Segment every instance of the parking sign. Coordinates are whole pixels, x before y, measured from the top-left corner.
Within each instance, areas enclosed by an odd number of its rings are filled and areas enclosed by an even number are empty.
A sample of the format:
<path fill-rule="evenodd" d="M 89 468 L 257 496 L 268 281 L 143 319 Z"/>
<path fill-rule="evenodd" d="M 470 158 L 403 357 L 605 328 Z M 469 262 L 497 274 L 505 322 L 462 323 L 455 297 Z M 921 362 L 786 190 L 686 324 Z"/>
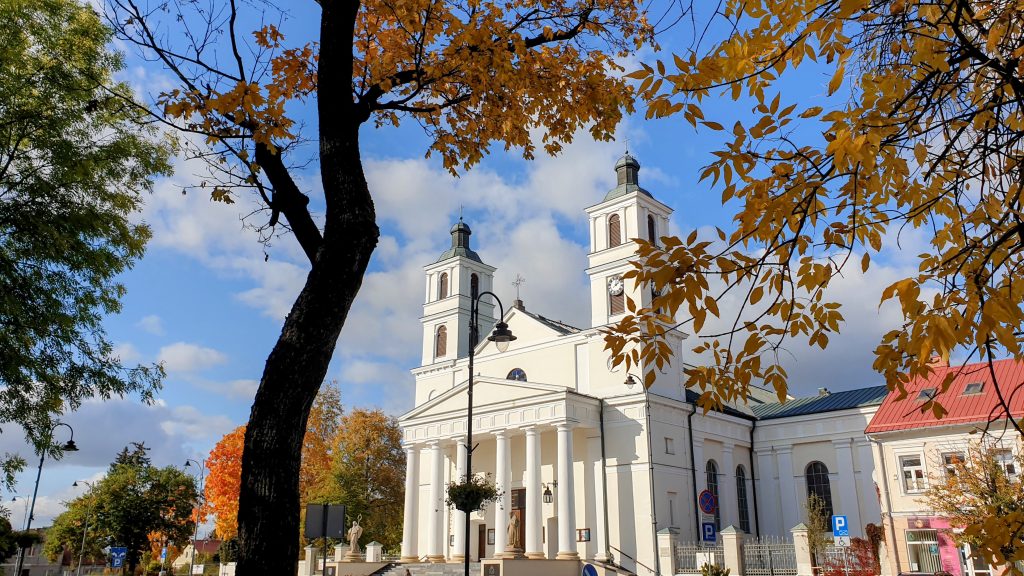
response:
<path fill-rule="evenodd" d="M 714 542 L 716 539 L 716 528 L 714 522 L 703 522 L 702 525 L 702 538 L 704 542 Z"/>
<path fill-rule="evenodd" d="M 849 537 L 849 529 L 847 521 L 847 516 L 843 515 L 833 515 L 832 519 L 833 537 Z"/>
<path fill-rule="evenodd" d="M 111 557 L 111 564 L 112 568 L 122 568 L 126 555 L 127 551 L 127 547 L 111 547 L 110 551 Z"/>

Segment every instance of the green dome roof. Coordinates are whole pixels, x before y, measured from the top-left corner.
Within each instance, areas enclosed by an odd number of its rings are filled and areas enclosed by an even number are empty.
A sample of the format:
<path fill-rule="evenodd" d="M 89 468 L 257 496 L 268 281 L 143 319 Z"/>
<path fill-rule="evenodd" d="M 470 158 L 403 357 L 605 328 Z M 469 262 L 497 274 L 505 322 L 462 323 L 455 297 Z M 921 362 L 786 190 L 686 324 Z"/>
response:
<path fill-rule="evenodd" d="M 464 257 L 477 262 L 483 263 L 478 254 L 469 247 L 469 237 L 472 233 L 470 227 L 462 221 L 462 216 L 459 220 L 450 230 L 452 237 L 452 244 L 450 248 L 442 253 L 438 259 L 438 262 L 456 257 Z"/>
<path fill-rule="evenodd" d="M 608 201 L 634 192 L 638 192 L 653 198 L 652 194 L 638 185 L 638 173 L 640 168 L 640 164 L 636 158 L 627 152 L 615 163 L 615 169 L 617 173 L 617 186 L 606 194 L 604 201 Z"/>

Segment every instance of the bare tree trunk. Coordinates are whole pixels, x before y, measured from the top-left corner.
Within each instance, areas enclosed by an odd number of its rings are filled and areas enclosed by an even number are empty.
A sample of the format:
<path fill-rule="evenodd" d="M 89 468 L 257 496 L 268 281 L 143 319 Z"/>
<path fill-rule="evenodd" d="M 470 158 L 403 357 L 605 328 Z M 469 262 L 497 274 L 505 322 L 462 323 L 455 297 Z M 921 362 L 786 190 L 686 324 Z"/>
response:
<path fill-rule="evenodd" d="M 299 476 L 302 443 L 311 406 L 324 379 L 339 336 L 361 283 L 379 236 L 372 199 L 361 166 L 358 131 L 365 118 L 355 114 L 351 94 L 353 29 L 359 5 L 357 1 L 321 0 L 321 44 L 318 67 L 318 91 L 321 173 L 326 203 L 326 218 L 323 237 L 318 247 L 302 242 L 313 264 L 305 285 L 286 319 L 280 336 L 267 361 L 246 430 L 239 502 L 239 576 L 271 575 L 284 576 L 296 573 L 300 511 Z M 287 205 L 281 211 L 292 222 Z M 296 214 L 309 216 L 303 209 Z M 286 192 L 286 186 L 274 189 Z"/>

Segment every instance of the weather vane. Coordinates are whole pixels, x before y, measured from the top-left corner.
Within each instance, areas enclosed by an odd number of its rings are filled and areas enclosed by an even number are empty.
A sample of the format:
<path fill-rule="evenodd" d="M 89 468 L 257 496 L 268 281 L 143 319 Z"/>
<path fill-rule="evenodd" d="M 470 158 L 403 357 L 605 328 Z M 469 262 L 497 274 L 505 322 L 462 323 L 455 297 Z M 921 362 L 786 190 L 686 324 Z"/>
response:
<path fill-rule="evenodd" d="M 525 283 L 526 279 L 517 273 L 515 278 L 512 284 L 516 289 L 516 299 L 519 300 L 520 298 L 520 289 L 521 285 Z"/>

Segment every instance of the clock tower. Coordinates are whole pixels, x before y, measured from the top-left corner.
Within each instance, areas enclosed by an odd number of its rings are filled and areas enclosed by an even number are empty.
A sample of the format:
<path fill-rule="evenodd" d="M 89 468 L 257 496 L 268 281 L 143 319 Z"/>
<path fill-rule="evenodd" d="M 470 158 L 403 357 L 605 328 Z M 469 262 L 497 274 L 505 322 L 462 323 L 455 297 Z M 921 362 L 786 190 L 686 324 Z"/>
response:
<path fill-rule="evenodd" d="M 640 187 L 638 182 L 639 162 L 627 152 L 616 164 L 617 184 L 600 203 L 588 208 L 590 245 L 587 272 L 591 280 L 592 326 L 602 326 L 618 320 L 626 313 L 626 299 L 631 298 L 641 306 L 649 306 L 652 296 L 649 289 L 642 289 L 630 281 L 622 279 L 622 275 L 632 268 L 630 261 L 636 257 L 637 246 L 632 239 L 640 238 L 658 243 L 661 237 L 668 235 L 669 219 L 672 209 L 655 199 L 651 193 Z"/>

